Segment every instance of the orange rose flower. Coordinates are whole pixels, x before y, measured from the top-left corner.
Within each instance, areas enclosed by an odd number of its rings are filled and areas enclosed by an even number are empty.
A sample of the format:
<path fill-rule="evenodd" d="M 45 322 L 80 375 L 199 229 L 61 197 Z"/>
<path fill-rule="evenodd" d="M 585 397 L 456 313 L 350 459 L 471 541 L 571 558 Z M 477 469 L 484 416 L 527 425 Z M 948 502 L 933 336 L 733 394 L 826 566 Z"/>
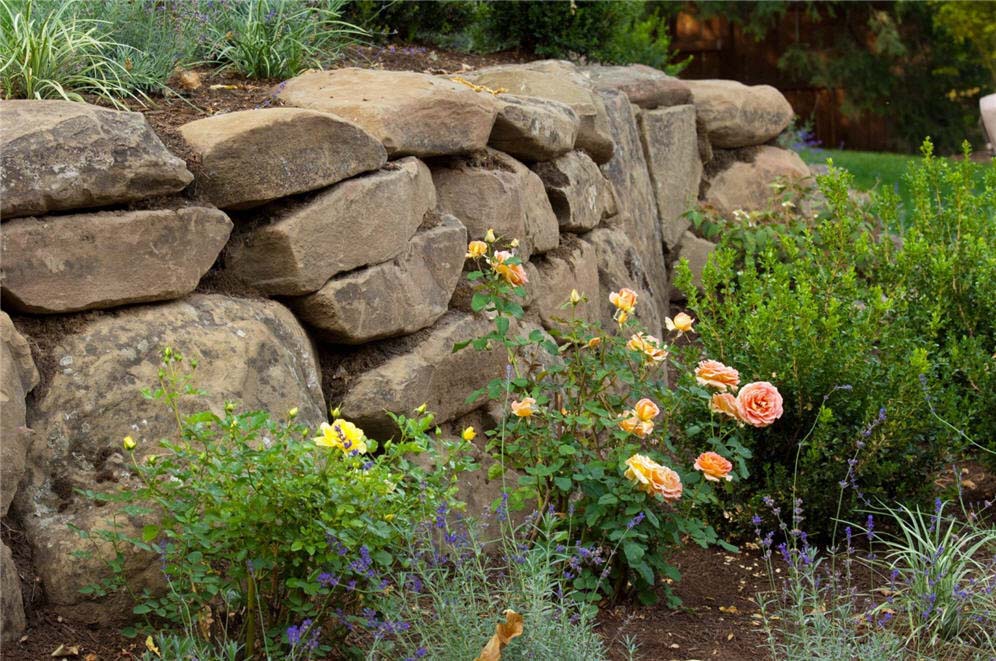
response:
<path fill-rule="evenodd" d="M 648 362 L 660 362 L 666 359 L 668 353 L 666 349 L 662 348 L 659 340 L 654 336 L 639 333 L 632 335 L 626 346 L 631 350 L 644 353 Z"/>
<path fill-rule="evenodd" d="M 709 386 L 725 391 L 729 388 L 735 392 L 736 388 L 739 383 L 739 372 L 735 369 L 727 366 L 715 360 L 703 360 L 697 366 L 695 372 L 696 380 L 700 385 Z"/>
<path fill-rule="evenodd" d="M 476 240 L 470 242 L 468 246 L 468 251 L 466 255 L 467 258 L 478 258 L 484 256 L 487 252 L 487 245 L 484 241 Z"/>
<path fill-rule="evenodd" d="M 699 455 L 694 464 L 694 469 L 702 471 L 703 475 L 706 480 L 718 482 L 723 479 L 729 481 L 733 477 L 729 474 L 732 469 L 732 464 L 726 459 L 717 453 L 709 451 Z"/>
<path fill-rule="evenodd" d="M 524 417 L 531 417 L 536 411 L 535 407 L 536 401 L 533 397 L 524 397 L 521 401 L 513 400 L 510 405 L 513 414 L 521 418 Z"/>
<path fill-rule="evenodd" d="M 621 312 L 629 314 L 634 311 L 638 296 L 636 292 L 628 288 L 624 288 L 617 292 L 610 293 L 609 298 L 610 302 Z"/>
<path fill-rule="evenodd" d="M 632 414 L 632 411 L 628 410 L 623 413 L 624 417 L 618 423 L 620 427 L 625 431 L 633 434 L 640 438 L 643 438 L 652 432 L 654 427 L 653 423 L 649 421 L 644 421 Z"/>
<path fill-rule="evenodd" d="M 740 391 L 737 397 L 738 407 L 743 421 L 755 427 L 765 427 L 770 425 L 783 414 L 783 399 L 775 386 L 768 382 L 763 381 L 746 384 Z"/>
<path fill-rule="evenodd" d="M 681 334 L 692 331 L 692 325 L 694 321 L 689 315 L 683 312 L 679 312 L 673 319 L 669 317 L 665 317 L 665 326 L 668 331 L 677 331 Z"/>
<path fill-rule="evenodd" d="M 660 494 L 667 502 L 674 502 L 681 498 L 683 489 L 680 477 L 676 472 L 667 467 L 658 464 L 646 456 L 639 454 L 635 454 L 626 461 L 627 469 L 624 474 L 626 478 L 636 483 L 638 488 L 649 494 Z"/>
<path fill-rule="evenodd" d="M 501 276 L 510 284 L 514 286 L 520 286 L 528 282 L 528 277 L 522 264 L 510 264 L 506 262 L 514 256 L 514 253 L 507 251 L 497 251 L 494 255 L 491 264 L 493 270 Z"/>
<path fill-rule="evenodd" d="M 726 415 L 740 422 L 741 418 L 738 401 L 731 393 L 723 393 L 716 393 L 712 395 L 709 406 L 711 412 Z"/>
<path fill-rule="evenodd" d="M 586 346 L 591 349 L 597 348 L 602 343 L 602 338 L 597 336 L 592 338 L 588 341 Z"/>
<path fill-rule="evenodd" d="M 641 420 L 649 422 L 653 420 L 660 413 L 660 409 L 654 402 L 647 398 L 643 398 L 636 403 L 634 407 L 634 414 Z"/>

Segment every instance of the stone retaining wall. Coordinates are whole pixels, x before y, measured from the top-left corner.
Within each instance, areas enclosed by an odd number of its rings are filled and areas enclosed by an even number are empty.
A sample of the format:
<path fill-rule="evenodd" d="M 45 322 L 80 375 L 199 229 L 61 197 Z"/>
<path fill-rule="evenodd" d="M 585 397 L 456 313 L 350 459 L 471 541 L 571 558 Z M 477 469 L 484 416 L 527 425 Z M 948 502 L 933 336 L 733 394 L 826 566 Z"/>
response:
<path fill-rule="evenodd" d="M 129 478 L 120 449 L 123 435 L 154 441 L 172 432 L 169 417 L 138 395 L 155 377 L 158 350 L 168 344 L 201 362 L 200 379 L 214 407 L 229 399 L 278 412 L 297 405 L 305 422 L 318 426 L 332 402 L 373 435 L 391 433 L 384 410 L 405 411 L 427 401 L 441 423 L 487 420 L 488 411 L 465 403 L 467 393 L 505 371 L 502 356 L 450 352 L 453 344 L 486 331 L 486 322 L 469 313 L 470 292 L 462 277 L 467 242 L 490 229 L 516 239 L 529 276 L 526 326 L 552 328 L 552 313 L 574 287 L 588 295 L 587 318 L 608 321 L 608 292 L 629 286 L 640 293 L 642 322 L 657 336 L 670 304 L 668 273 L 675 256 L 707 251 L 681 215 L 701 197 L 723 211 L 760 205 L 773 177 L 807 175 L 797 156 L 768 144 L 789 124 L 792 110 L 776 90 L 724 81 L 679 81 L 647 67 L 579 67 L 558 60 L 470 71 L 463 82 L 422 74 L 352 69 L 308 72 L 280 86 L 282 107 L 235 112 L 196 120 L 179 130 L 195 157 L 197 176 L 165 148 L 140 115 L 62 101 L 0 101 L 2 186 L 0 354 L 2 358 L 2 511 L 26 536 L 34 567 L 19 567 L 23 581 L 40 577 L 42 600 L 77 618 L 103 623 L 127 614 L 116 604 L 89 602 L 78 589 L 91 580 L 98 565 L 72 556 L 82 543 L 66 524 L 88 529 L 110 515 L 75 495 L 78 488 L 113 488 Z M 21 587 L 10 550 L 3 546 L 3 637 L 15 638 L 24 627 Z M 155 579 L 147 558 L 128 567 L 137 582 Z M 725 167 L 708 167 L 718 153 Z"/>

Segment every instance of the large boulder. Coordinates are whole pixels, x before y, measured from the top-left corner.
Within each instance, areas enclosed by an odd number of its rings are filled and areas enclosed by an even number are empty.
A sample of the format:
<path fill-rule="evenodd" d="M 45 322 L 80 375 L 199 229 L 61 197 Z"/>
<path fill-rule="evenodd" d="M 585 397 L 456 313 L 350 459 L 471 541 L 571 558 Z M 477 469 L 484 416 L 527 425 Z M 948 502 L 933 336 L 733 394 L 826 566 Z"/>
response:
<path fill-rule="evenodd" d="M 405 155 L 424 157 L 464 153 L 485 148 L 498 110 L 491 95 L 474 91 L 468 86 L 442 78 L 419 73 L 350 68 L 325 71 L 309 71 L 283 83 L 276 96 L 287 105 L 332 113 L 358 125 L 381 141 L 392 158 Z"/>
<path fill-rule="evenodd" d="M 566 104 L 574 110 L 580 120 L 579 129 L 574 147 L 585 151 L 598 163 L 604 163 L 612 156 L 613 144 L 609 133 L 605 109 L 600 98 L 588 85 L 586 80 L 568 63 L 554 63 L 544 68 L 544 62 L 528 65 L 501 65 L 467 73 L 465 77 L 472 82 L 514 95 L 536 97 Z"/>
<path fill-rule="evenodd" d="M 409 336 L 366 346 L 348 357 L 341 357 L 334 367 L 326 367 L 326 374 L 331 377 L 330 398 L 341 397 L 343 414 L 375 438 L 386 438 L 397 432 L 385 412 L 407 413 L 424 403 L 440 423 L 456 418 L 480 406 L 482 402 L 467 403 L 467 397 L 472 391 L 484 387 L 492 378 L 503 377 L 507 358 L 502 346 L 479 352 L 470 347 L 454 353 L 453 344 L 486 335 L 494 326 L 484 317 L 451 310 L 430 328 Z"/>
<path fill-rule="evenodd" d="M 561 230 L 569 232 L 585 232 L 595 227 L 604 219 L 616 214 L 616 199 L 611 183 L 607 180 L 593 160 L 585 152 L 573 151 L 554 160 L 534 164 L 533 169 L 543 182 Z"/>
<path fill-rule="evenodd" d="M 580 119 L 573 109 L 566 104 L 534 97 L 525 97 L 503 94 L 496 97 L 498 112 L 489 141 L 490 146 L 526 161 L 540 161 L 555 158 L 573 149 L 579 131 Z"/>
<path fill-rule="evenodd" d="M 614 325 L 613 316 L 615 308 L 609 304 L 609 294 L 626 287 L 637 292 L 638 296 L 635 315 L 649 333 L 657 337 L 661 337 L 662 329 L 661 307 L 658 303 L 639 252 L 626 231 L 621 227 L 600 227 L 582 237 L 594 247 L 597 260 L 599 291 L 602 303 L 599 309 L 599 318 L 604 328 L 609 329 Z M 662 284 L 666 293 L 667 282 Z"/>
<path fill-rule="evenodd" d="M 105 543 L 93 547 L 68 528 L 69 523 L 89 532 L 106 525 L 115 512 L 110 504 L 102 509 L 77 494 L 77 489 L 119 489 L 128 484 L 130 472 L 120 446 L 126 433 L 136 438 L 138 460 L 156 452 L 158 439 L 177 437 L 175 415 L 164 403 L 143 398 L 140 388 L 158 384 L 159 350 L 167 345 L 199 364 L 194 383 L 208 393 L 203 399 L 182 398 L 179 404 L 184 415 L 209 408 L 220 414 L 226 401 L 240 401 L 246 410 L 264 409 L 279 417 L 292 407 L 299 407 L 299 421 L 314 427 L 327 418 L 313 345 L 290 311 L 275 302 L 196 294 L 177 302 L 135 307 L 86 319 L 57 341 L 51 355 L 57 366 L 29 405 L 28 421 L 35 433 L 28 461 L 28 477 L 17 494 L 13 508 L 22 522 L 48 602 L 67 615 L 89 622 L 110 622 L 129 616 L 121 601 L 96 602 L 78 591 L 103 575 L 110 550 Z M 125 570 L 137 589 L 160 581 L 157 558 L 129 554 Z M 137 529 L 142 520 L 122 514 L 118 518 L 127 531 Z M 95 550 L 90 559 L 75 558 L 73 551 Z"/>
<path fill-rule="evenodd" d="M 608 115 L 611 134 L 616 145 L 616 151 L 609 162 L 600 167 L 614 188 L 619 209 L 619 224 L 634 246 L 642 262 L 642 270 L 646 277 L 649 297 L 645 301 L 645 307 L 656 306 L 660 317 L 668 314 L 668 281 L 661 228 L 654 191 L 633 107 L 624 94 L 617 91 L 603 91 L 602 95 Z"/>
<path fill-rule="evenodd" d="M 469 239 L 482 239 L 489 228 L 506 239 L 518 239 L 520 243 L 519 254 L 525 260 L 535 253 L 541 253 L 556 247 L 559 239 L 558 220 L 552 208 L 541 180 L 523 164 L 504 153 L 490 149 L 472 156 L 450 159 L 433 167 L 432 173 L 438 194 L 440 210 L 455 216 L 467 227 Z"/>
<path fill-rule="evenodd" d="M 785 98 L 776 88 L 766 85 L 748 86 L 732 80 L 686 80 L 686 84 L 691 88 L 693 102 L 699 119 L 702 123 L 712 145 L 719 148 L 734 148 L 762 144 L 777 136 L 789 125 L 794 115 L 793 109 Z"/>
<path fill-rule="evenodd" d="M 535 264 L 537 271 L 537 283 L 533 286 L 534 296 L 530 309 L 538 314 L 543 326 L 548 329 L 565 329 L 564 321 L 569 321 L 572 317 L 593 323 L 599 320 L 602 303 L 600 291 L 596 251 L 591 244 L 570 234 L 562 236 L 560 247 L 542 256 Z M 588 300 L 576 306 L 563 307 L 575 289 Z"/>
<path fill-rule="evenodd" d="M 417 233 L 404 253 L 389 262 L 350 272 L 333 278 L 318 291 L 307 296 L 290 300 L 289 304 L 299 318 L 319 333 L 323 339 L 333 342 L 355 344 L 411 333 L 431 325 L 445 313 L 450 299 L 461 276 L 468 241 L 466 228 L 454 217 L 446 215 L 436 224 Z"/>
<path fill-rule="evenodd" d="M 265 294 L 300 295 L 317 291 L 335 275 L 361 267 L 391 260 L 403 252 L 427 213 L 437 204 L 430 170 L 418 159 L 407 158 L 389 164 L 379 172 L 343 181 L 307 200 L 276 204 L 263 210 L 263 215 L 272 217 L 275 221 L 235 236 L 225 257 L 225 268 L 236 278 Z"/>
<path fill-rule="evenodd" d="M 132 303 L 174 299 L 193 291 L 201 278 L 210 268 L 225 245 L 233 225 L 224 212 L 212 208 L 189 207 L 172 210 L 149 210 L 106 212 L 16 219 L 5 224 L 0 253 L 3 262 L 0 278 L 4 300 L 12 309 L 34 313 L 59 313 L 112 307 Z"/>
<path fill-rule="evenodd" d="M 119 204 L 180 191 L 194 179 L 184 162 L 169 152 L 148 125 L 142 113 L 111 110 L 83 103 L 63 101 L 11 100 L 0 102 L 0 172 L 0 215 L 4 218 L 43 214 L 55 211 Z"/>
<path fill-rule="evenodd" d="M 691 103 L 691 90 L 686 83 L 663 72 L 643 64 L 634 64 L 626 66 L 591 65 L 582 68 L 583 73 L 590 78 L 595 89 L 599 91 L 616 90 L 625 94 L 632 105 L 645 109 L 651 109 Z"/>
<path fill-rule="evenodd" d="M 24 631 L 26 624 L 20 581 L 18 573 L 11 550 L 5 543 L 0 542 L 0 642 L 10 642 L 18 639 Z"/>
<path fill-rule="evenodd" d="M 795 152 L 771 146 L 763 146 L 754 150 L 752 161 L 734 161 L 729 166 L 708 178 L 708 187 L 703 201 L 728 217 L 736 210 L 755 211 L 766 209 L 775 193 L 771 184 L 779 182 L 805 185 L 812 181 L 809 168 Z"/>
<path fill-rule="evenodd" d="M 27 340 L 19 333 L 6 313 L 0 311 L 0 460 L 0 516 L 5 516 L 12 501 L 25 470 L 25 460 L 30 442 L 29 431 L 25 428 L 26 416 L 25 396 L 37 385 L 39 378 Z"/>
<path fill-rule="evenodd" d="M 653 183 L 664 243 L 670 251 L 676 246 L 682 234 L 690 225 L 690 221 L 683 217 L 684 213 L 696 205 L 702 173 L 696 133 L 696 118 L 694 106 L 686 105 L 642 112 L 639 118 L 642 138 L 648 161 L 649 171 Z"/>
<path fill-rule="evenodd" d="M 294 108 L 268 108 L 220 114 L 190 122 L 178 130 L 201 162 L 194 188 L 198 197 L 221 208 L 241 209 L 258 205 L 271 200 L 324 187 L 360 173 L 380 168 L 387 160 L 386 151 L 379 141 L 357 125 L 330 114 Z"/>

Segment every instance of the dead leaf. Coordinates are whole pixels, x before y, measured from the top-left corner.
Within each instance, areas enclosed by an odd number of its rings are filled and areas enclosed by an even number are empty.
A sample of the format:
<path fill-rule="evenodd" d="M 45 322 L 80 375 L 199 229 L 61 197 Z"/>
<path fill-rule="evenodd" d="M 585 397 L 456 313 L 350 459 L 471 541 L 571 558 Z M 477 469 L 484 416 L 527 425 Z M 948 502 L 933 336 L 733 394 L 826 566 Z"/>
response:
<path fill-rule="evenodd" d="M 149 635 L 145 641 L 145 645 L 147 649 L 158 657 L 161 657 L 160 651 L 155 644 L 152 635 Z"/>
<path fill-rule="evenodd" d="M 84 657 L 84 661 L 99 661 L 99 657 L 94 653 L 89 653 Z"/>
<path fill-rule="evenodd" d="M 729 614 L 737 614 L 740 612 L 736 606 L 720 606 L 719 609 L 721 612 Z"/>
<path fill-rule="evenodd" d="M 500 661 L 502 647 L 509 644 L 512 639 L 523 634 L 523 616 L 510 609 L 505 611 L 505 622 L 496 624 L 496 631 L 475 661 Z"/>
<path fill-rule="evenodd" d="M 199 632 L 203 640 L 209 641 L 211 637 L 211 629 L 214 621 L 211 608 L 209 605 L 204 605 L 200 611 L 197 620 Z"/>
<path fill-rule="evenodd" d="M 62 658 L 78 656 L 80 652 L 80 649 L 78 645 L 69 646 L 61 644 L 51 653 L 50 657 Z"/>

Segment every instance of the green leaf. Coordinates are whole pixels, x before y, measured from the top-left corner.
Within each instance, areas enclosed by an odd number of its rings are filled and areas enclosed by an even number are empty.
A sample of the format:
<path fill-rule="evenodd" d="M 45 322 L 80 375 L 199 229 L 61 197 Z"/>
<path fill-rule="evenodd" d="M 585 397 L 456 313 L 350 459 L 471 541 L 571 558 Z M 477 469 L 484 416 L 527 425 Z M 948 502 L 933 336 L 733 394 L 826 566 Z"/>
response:
<path fill-rule="evenodd" d="M 139 604 L 133 607 L 133 613 L 139 615 L 147 614 L 153 610 L 149 605 L 145 604 Z"/>
<path fill-rule="evenodd" d="M 631 541 L 623 542 L 623 551 L 628 563 L 635 568 L 638 563 L 640 563 L 645 554 L 645 550 L 643 546 Z M 649 581 L 652 582 L 652 577 Z"/>
<path fill-rule="evenodd" d="M 473 312 L 479 312 L 487 307 L 491 300 L 489 296 L 482 292 L 475 292 L 472 297 L 471 308 Z"/>
<path fill-rule="evenodd" d="M 570 491 L 573 485 L 572 480 L 568 477 L 558 477 L 554 479 L 555 486 L 562 491 L 566 492 Z"/>
<path fill-rule="evenodd" d="M 160 530 L 159 526 L 153 525 L 144 525 L 142 533 L 142 540 L 145 542 L 149 542 L 156 538 L 159 534 Z"/>
<path fill-rule="evenodd" d="M 601 496 L 597 501 L 599 505 L 614 505 L 619 502 L 618 497 L 614 494 L 610 493 L 606 493 Z"/>

